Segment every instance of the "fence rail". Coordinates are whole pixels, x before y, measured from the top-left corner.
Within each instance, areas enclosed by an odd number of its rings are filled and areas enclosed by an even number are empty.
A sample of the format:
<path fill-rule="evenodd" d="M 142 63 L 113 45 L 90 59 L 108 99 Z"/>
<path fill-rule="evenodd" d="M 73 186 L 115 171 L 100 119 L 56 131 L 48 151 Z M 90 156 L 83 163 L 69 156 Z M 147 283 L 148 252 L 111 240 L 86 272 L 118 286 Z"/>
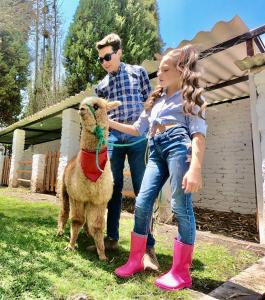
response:
<path fill-rule="evenodd" d="M 32 170 L 33 169 L 19 169 L 15 172 L 21 176 L 18 178 L 17 179 L 18 182 L 30 184 L 31 183 L 31 179 L 27 178 L 25 178 L 21 177 L 23 173 L 24 174 L 30 174 L 31 176 Z M 27 160 L 23 161 L 19 161 L 18 164 L 24 166 L 22 165 L 29 166 L 32 168 L 32 161 L 30 160 Z"/>
<path fill-rule="evenodd" d="M 6 186 L 8 186 L 9 182 L 9 177 L 11 161 L 11 157 L 5 157 L 4 159 L 2 175 L 2 180 L 1 185 Z"/>

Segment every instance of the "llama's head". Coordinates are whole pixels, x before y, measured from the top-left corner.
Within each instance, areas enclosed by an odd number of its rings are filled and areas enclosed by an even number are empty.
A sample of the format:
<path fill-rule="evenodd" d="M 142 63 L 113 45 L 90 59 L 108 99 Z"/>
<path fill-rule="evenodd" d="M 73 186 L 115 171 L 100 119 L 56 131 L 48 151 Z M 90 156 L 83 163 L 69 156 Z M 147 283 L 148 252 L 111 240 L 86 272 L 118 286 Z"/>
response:
<path fill-rule="evenodd" d="M 107 129 L 108 127 L 108 119 L 107 112 L 118 107 L 121 103 L 122 102 L 116 101 L 111 101 L 109 102 L 104 99 L 96 97 L 89 97 L 84 99 L 81 103 L 79 108 L 79 112 L 81 119 L 82 127 L 89 131 L 93 133 L 98 125 L 100 128 Z"/>

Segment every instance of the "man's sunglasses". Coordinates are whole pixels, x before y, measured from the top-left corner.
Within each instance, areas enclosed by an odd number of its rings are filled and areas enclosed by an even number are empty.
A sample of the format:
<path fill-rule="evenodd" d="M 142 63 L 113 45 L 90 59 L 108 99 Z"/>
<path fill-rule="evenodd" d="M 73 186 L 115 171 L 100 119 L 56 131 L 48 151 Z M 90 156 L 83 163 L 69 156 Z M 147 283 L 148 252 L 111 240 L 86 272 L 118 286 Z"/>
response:
<path fill-rule="evenodd" d="M 105 56 L 103 57 L 98 57 L 98 60 L 102 65 L 105 59 L 105 61 L 110 61 L 112 59 L 112 55 L 117 53 L 117 51 L 113 51 L 112 53 L 105 54 Z"/>

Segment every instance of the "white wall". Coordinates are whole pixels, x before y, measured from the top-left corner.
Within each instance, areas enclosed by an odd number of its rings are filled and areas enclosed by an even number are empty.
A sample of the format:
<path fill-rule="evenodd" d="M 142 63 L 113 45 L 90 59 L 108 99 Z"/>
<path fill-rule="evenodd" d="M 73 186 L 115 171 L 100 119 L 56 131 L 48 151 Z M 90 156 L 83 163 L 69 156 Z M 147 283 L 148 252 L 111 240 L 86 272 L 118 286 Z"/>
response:
<path fill-rule="evenodd" d="M 206 208 L 221 211 L 229 211 L 238 212 L 243 214 L 256 213 L 256 205 L 253 158 L 250 117 L 250 99 L 245 99 L 230 103 L 213 106 L 208 108 L 207 113 L 208 132 L 206 141 L 207 146 L 205 156 L 203 172 L 204 185 L 201 194 L 194 194 L 194 206 Z"/>
<path fill-rule="evenodd" d="M 55 151 L 59 151 L 60 149 L 60 139 L 54 141 L 43 143 L 30 146 L 29 148 L 24 151 L 24 155 L 23 159 L 25 160 L 32 159 L 32 155 L 35 154 L 47 154 L 49 150 L 50 151 L 54 152 Z"/>

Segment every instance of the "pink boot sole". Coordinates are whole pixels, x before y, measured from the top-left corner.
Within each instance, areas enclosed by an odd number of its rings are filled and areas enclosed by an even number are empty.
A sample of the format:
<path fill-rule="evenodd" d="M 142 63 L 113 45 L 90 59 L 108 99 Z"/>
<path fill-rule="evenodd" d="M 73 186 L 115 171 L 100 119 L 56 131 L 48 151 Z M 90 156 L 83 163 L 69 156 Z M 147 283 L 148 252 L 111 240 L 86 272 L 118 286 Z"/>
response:
<path fill-rule="evenodd" d="M 117 276 L 120 278 L 127 278 L 131 277 L 140 272 L 144 271 L 144 268 L 138 270 L 136 270 L 133 272 L 129 274 L 125 274 L 119 273 L 119 271 L 117 268 L 114 272 L 116 275 Z"/>
<path fill-rule="evenodd" d="M 155 282 L 155 285 L 159 288 L 163 290 L 173 291 L 178 290 L 180 290 L 186 288 L 190 288 L 192 287 L 192 283 L 184 283 L 180 285 L 176 288 L 173 288 L 172 286 L 172 288 L 159 283 Z"/>

